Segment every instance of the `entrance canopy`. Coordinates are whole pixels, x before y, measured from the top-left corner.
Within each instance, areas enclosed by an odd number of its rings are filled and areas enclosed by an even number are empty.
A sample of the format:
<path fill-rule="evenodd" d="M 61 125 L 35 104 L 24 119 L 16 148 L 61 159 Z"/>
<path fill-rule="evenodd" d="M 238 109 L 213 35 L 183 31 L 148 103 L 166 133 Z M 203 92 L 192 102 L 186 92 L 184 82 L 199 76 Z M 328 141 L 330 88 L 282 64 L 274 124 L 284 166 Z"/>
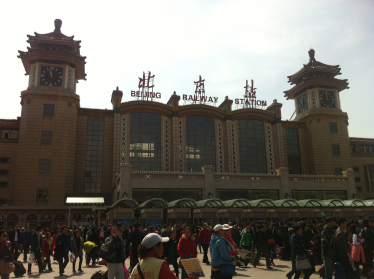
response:
<path fill-rule="evenodd" d="M 158 198 L 153 198 L 139 205 L 139 209 L 148 208 L 167 208 L 167 203 L 164 199 Z"/>
<path fill-rule="evenodd" d="M 66 202 L 67 205 L 70 206 L 100 206 L 105 204 L 104 199 L 103 197 L 67 197 Z"/>
<path fill-rule="evenodd" d="M 290 208 L 298 208 L 299 206 L 298 202 L 296 200 L 290 199 L 285 199 L 281 200 L 278 200 L 274 202 L 277 207 Z"/>
<path fill-rule="evenodd" d="M 309 199 L 305 200 L 302 200 L 298 201 L 298 203 L 300 206 L 301 207 L 322 207 L 323 205 L 320 201 L 313 199 Z"/>
<path fill-rule="evenodd" d="M 275 206 L 274 201 L 267 199 L 262 199 L 258 200 L 254 200 L 249 202 L 252 208 L 253 207 L 276 207 L 276 204 Z"/>
<path fill-rule="evenodd" d="M 197 208 L 221 208 L 225 207 L 223 203 L 220 199 L 215 198 L 211 199 L 203 200 L 196 202 Z"/>
<path fill-rule="evenodd" d="M 250 202 L 249 200 L 245 199 L 235 199 L 231 200 L 223 201 L 224 206 L 227 208 L 247 208 L 251 207 Z"/>
<path fill-rule="evenodd" d="M 168 208 L 196 208 L 196 202 L 192 199 L 187 198 L 183 198 L 183 199 L 176 200 L 168 203 Z"/>

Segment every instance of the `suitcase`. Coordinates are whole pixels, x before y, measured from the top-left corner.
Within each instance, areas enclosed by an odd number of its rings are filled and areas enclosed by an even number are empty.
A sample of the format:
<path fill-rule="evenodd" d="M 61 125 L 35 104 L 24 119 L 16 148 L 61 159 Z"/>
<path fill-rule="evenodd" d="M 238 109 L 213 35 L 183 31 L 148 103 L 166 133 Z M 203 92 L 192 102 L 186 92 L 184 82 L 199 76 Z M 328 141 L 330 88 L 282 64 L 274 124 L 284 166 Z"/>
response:
<path fill-rule="evenodd" d="M 91 277 L 90 279 L 104 279 L 105 277 L 106 272 L 104 271 L 98 270 L 100 271 L 95 272 Z"/>
<path fill-rule="evenodd" d="M 24 266 L 20 261 L 15 261 L 17 262 L 13 262 L 13 263 L 15 267 L 15 269 L 14 273 L 15 277 L 19 277 L 24 275 L 26 272 L 26 270 Z"/>

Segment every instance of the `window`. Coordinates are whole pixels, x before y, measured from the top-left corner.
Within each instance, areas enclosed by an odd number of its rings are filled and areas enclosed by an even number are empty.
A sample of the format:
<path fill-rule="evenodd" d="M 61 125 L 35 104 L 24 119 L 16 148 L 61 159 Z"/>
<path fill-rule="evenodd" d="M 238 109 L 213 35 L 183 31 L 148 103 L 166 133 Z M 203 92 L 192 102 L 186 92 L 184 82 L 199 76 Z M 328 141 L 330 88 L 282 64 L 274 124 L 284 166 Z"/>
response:
<path fill-rule="evenodd" d="M 10 158 L 2 157 L 0 157 L 0 163 L 10 163 Z"/>
<path fill-rule="evenodd" d="M 347 195 L 346 191 L 342 190 L 309 190 L 311 191 L 305 190 L 291 190 L 291 195 L 293 199 L 300 200 L 311 199 L 324 200 L 337 199 L 346 200 L 347 196 Z"/>
<path fill-rule="evenodd" d="M 50 117 L 54 117 L 55 111 L 55 105 L 51 104 L 44 104 L 43 107 L 43 116 Z"/>
<path fill-rule="evenodd" d="M 374 144 L 373 146 L 369 145 L 360 145 L 360 153 L 369 154 L 374 154 Z"/>
<path fill-rule="evenodd" d="M 338 132 L 337 127 L 337 123 L 333 123 L 331 122 L 329 123 L 330 125 L 330 132 L 333 133 L 337 133 Z"/>
<path fill-rule="evenodd" d="M 364 167 L 365 171 L 366 188 L 367 192 L 373 192 L 374 190 L 374 165 L 369 165 Z"/>
<path fill-rule="evenodd" d="M 42 134 L 40 143 L 43 144 L 52 144 L 53 134 L 53 132 L 51 132 L 43 131 Z"/>
<path fill-rule="evenodd" d="M 302 174 L 301 163 L 299 148 L 298 129 L 294 128 L 285 128 L 286 140 L 287 151 L 288 157 L 288 161 L 289 173 L 292 174 Z"/>
<path fill-rule="evenodd" d="M 358 172 L 359 172 L 359 167 L 353 167 L 353 171 Z"/>
<path fill-rule="evenodd" d="M 85 186 L 84 193 L 101 193 L 102 186 L 103 168 L 103 155 L 104 139 L 105 117 L 87 117 L 87 130 L 86 153 L 85 180 Z"/>
<path fill-rule="evenodd" d="M 2 130 L 1 133 L 1 138 L 4 139 L 17 139 L 18 137 L 18 130 Z"/>
<path fill-rule="evenodd" d="M 0 175 L 9 175 L 9 170 L 0 170 Z"/>
<path fill-rule="evenodd" d="M 338 145 L 332 145 L 332 147 L 333 155 L 340 156 L 340 146 Z"/>
<path fill-rule="evenodd" d="M 356 191 L 358 192 L 362 192 L 362 188 L 360 187 L 356 187 Z"/>
<path fill-rule="evenodd" d="M 39 172 L 42 173 L 48 173 L 50 172 L 51 162 L 50 160 L 39 160 Z"/>
<path fill-rule="evenodd" d="M 355 149 L 355 145 L 350 144 L 352 145 L 350 145 L 351 149 L 351 153 L 356 153 Z"/>
<path fill-rule="evenodd" d="M 186 116 L 186 161 L 187 171 L 198 172 L 202 172 L 202 168 L 206 165 L 210 165 L 215 167 L 216 163 L 215 136 L 215 132 L 214 119 L 210 117 L 194 115 L 195 116 Z"/>
<path fill-rule="evenodd" d="M 342 175 L 342 168 L 335 168 L 335 175 Z"/>
<path fill-rule="evenodd" d="M 49 189 L 41 189 L 39 188 L 38 187 L 37 192 L 36 198 L 37 202 L 48 202 L 49 198 Z"/>
<path fill-rule="evenodd" d="M 130 114 L 130 161 L 133 170 L 146 171 L 161 171 L 161 115 L 152 113 L 142 112 Z"/>
<path fill-rule="evenodd" d="M 7 184 L 9 183 L 5 182 L 0 182 L 0 188 L 7 188 Z"/>
<path fill-rule="evenodd" d="M 360 177 L 355 177 L 355 182 L 360 182 Z"/>
<path fill-rule="evenodd" d="M 218 198 L 224 201 L 229 200 L 241 198 L 245 198 L 249 200 L 268 199 L 278 200 L 279 198 L 279 191 L 277 190 L 264 189 L 246 190 L 232 189 L 228 190 L 221 189 L 217 190 L 216 189 L 217 198 Z"/>
<path fill-rule="evenodd" d="M 7 200 L 5 199 L 0 199 L 0 205 L 2 205 L 7 204 Z"/>
<path fill-rule="evenodd" d="M 266 150 L 265 144 L 264 125 L 263 121 L 256 120 L 252 119 L 242 119 L 238 121 L 238 128 L 240 163 L 240 173 L 267 173 L 267 169 Z"/>

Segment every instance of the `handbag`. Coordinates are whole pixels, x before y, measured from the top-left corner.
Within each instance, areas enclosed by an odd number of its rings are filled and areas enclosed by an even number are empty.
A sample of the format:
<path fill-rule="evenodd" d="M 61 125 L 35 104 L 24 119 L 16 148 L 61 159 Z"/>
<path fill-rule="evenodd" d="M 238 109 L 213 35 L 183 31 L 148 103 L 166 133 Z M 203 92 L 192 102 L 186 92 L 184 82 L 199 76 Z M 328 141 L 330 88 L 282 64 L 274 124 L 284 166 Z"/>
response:
<path fill-rule="evenodd" d="M 5 260 L 0 260 L 0 274 L 9 274 L 15 271 L 15 265 L 12 263 L 6 263 Z"/>
<path fill-rule="evenodd" d="M 296 258 L 296 269 L 298 270 L 302 270 L 311 269 L 312 267 L 310 263 L 309 258 L 303 255 L 304 256 L 299 256 L 299 254 Z"/>
<path fill-rule="evenodd" d="M 270 245 L 275 243 L 275 240 L 273 239 L 267 239 L 268 244 L 270 244 Z"/>

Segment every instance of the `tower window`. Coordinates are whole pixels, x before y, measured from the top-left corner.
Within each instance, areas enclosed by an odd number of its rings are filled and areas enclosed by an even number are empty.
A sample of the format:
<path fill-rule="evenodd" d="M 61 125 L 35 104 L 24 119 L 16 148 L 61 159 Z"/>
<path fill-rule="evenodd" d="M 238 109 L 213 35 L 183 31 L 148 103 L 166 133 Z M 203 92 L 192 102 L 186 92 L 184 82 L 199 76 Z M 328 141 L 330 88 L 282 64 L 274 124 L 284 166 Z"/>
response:
<path fill-rule="evenodd" d="M 335 168 L 335 175 L 342 175 L 342 168 Z"/>
<path fill-rule="evenodd" d="M 43 107 L 43 116 L 50 117 L 54 117 L 55 111 L 55 105 L 53 104 L 44 104 Z"/>
<path fill-rule="evenodd" d="M 340 156 L 340 146 L 338 145 L 332 145 L 332 147 L 333 155 Z"/>
<path fill-rule="evenodd" d="M 45 144 L 47 145 L 52 144 L 53 134 L 53 132 L 51 131 L 42 131 L 41 134 L 41 144 Z"/>
<path fill-rule="evenodd" d="M 351 153 L 356 153 L 355 149 L 355 145 L 352 144 L 350 145 L 351 149 Z"/>
<path fill-rule="evenodd" d="M 2 157 L 0 157 L 0 163 L 10 163 L 10 158 Z"/>
<path fill-rule="evenodd" d="M 331 122 L 329 123 L 330 125 L 330 132 L 333 133 L 337 133 L 338 132 L 337 127 L 337 123 L 333 123 Z"/>
<path fill-rule="evenodd" d="M 0 170 L 0 175 L 9 175 L 9 170 Z"/>
<path fill-rule="evenodd" d="M 49 173 L 50 172 L 51 162 L 50 160 L 39 160 L 39 172 L 45 173 Z"/>
<path fill-rule="evenodd" d="M 5 182 L 0 182 L 0 188 L 7 188 L 7 184 L 9 183 Z"/>

